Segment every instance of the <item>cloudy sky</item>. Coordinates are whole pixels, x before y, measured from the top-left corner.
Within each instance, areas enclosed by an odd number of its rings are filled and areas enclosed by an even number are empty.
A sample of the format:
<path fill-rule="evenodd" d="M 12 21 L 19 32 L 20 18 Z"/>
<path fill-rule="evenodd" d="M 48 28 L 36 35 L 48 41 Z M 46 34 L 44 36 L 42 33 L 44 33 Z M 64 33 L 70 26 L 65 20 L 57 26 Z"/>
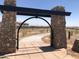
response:
<path fill-rule="evenodd" d="M 49 9 L 50 10 L 54 7 L 60 5 L 61 7 L 61 5 L 65 7 L 66 11 L 72 12 L 71 16 L 66 16 L 66 26 L 79 26 L 79 0 L 16 0 L 17 6 L 26 7 L 32 8 L 45 9 Z M 43 26 L 48 24 L 43 21 L 39 19 L 32 19 L 26 22 L 32 25 L 38 25 Z M 27 16 L 17 16 L 17 20 L 18 22 L 22 22 L 24 20 L 28 18 Z M 4 0 L 0 0 L 0 4 L 3 5 Z M 49 18 L 44 18 L 50 22 L 51 19 Z M 2 19 L 2 15 L 0 12 L 0 21 Z M 29 15 L 29 17 L 30 17 L 30 16 Z"/>

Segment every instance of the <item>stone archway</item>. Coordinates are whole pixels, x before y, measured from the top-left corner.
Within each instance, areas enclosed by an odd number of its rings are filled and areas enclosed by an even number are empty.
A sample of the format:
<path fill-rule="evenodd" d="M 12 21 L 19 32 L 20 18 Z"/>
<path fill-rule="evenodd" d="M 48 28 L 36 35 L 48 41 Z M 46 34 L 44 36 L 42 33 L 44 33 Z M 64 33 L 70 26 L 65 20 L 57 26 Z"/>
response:
<path fill-rule="evenodd" d="M 11 9 L 12 8 L 16 8 L 13 6 L 16 6 L 16 0 L 5 0 L 4 5 L 10 5 L 11 8 L 10 7 L 11 10 L 10 12 L 9 7 L 7 8 L 7 7 L 5 8 L 2 7 L 1 12 L 2 10 L 3 12 L 3 16 L 2 23 L 1 28 L 2 26 L 1 31 L 0 36 L 1 34 L 0 39 L 0 53 L 4 54 L 9 53 L 16 52 L 16 13 L 15 9 Z M 47 17 L 50 17 L 51 15 L 51 26 L 53 30 L 51 32 L 51 46 L 55 48 L 66 48 L 67 46 L 66 40 L 65 25 L 66 24 L 65 19 L 65 15 L 70 16 L 71 13 L 67 12 L 66 13 L 64 7 L 60 6 L 56 6 L 56 7 L 52 9 L 55 11 L 46 10 L 32 9 L 30 9 L 31 12 L 31 16 L 36 16 L 34 15 L 38 16 L 36 15 L 40 16 L 39 15 Z M 27 11 L 29 11 L 29 8 L 26 12 L 26 13 L 23 11 L 27 10 L 25 9 L 22 10 L 21 8 L 16 9 L 18 10 L 21 9 L 18 13 L 18 14 L 23 15 L 21 14 L 27 14 L 28 13 L 28 14 L 29 16 L 30 12 L 29 13 Z M 24 13 L 20 13 L 21 10 Z M 35 10 L 39 10 L 37 11 L 34 13 Z M 5 9 L 8 8 L 6 9 L 8 10 L 3 11 Z M 12 6 L 14 7 L 11 7 Z"/>

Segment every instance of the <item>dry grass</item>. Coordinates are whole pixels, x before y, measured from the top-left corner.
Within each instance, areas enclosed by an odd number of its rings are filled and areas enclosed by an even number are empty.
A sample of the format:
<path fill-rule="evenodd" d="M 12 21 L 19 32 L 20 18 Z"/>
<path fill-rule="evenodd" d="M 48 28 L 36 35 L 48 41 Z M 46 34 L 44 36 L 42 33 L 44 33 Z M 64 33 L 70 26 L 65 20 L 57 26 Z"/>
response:
<path fill-rule="evenodd" d="M 0 59 L 9 59 L 9 58 L 4 56 L 0 56 Z"/>

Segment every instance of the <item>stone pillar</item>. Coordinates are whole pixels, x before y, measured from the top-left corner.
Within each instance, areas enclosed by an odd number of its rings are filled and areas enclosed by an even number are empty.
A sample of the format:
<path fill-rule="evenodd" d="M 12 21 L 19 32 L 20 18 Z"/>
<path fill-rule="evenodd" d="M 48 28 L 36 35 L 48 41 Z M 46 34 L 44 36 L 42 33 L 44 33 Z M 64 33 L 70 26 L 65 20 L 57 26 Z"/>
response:
<path fill-rule="evenodd" d="M 4 11 L 3 12 L 2 23 L 1 28 L 1 32 L 3 33 L 1 33 L 0 46 L 0 54 L 4 54 L 11 53 L 16 51 L 16 12 Z M 16 0 L 5 0 L 4 3 L 4 5 L 9 5 L 16 6 Z"/>
<path fill-rule="evenodd" d="M 65 16 L 55 15 L 51 15 L 51 24 L 53 31 L 51 31 L 51 35 L 52 37 L 51 42 L 51 46 L 53 46 L 53 47 L 58 49 L 61 48 L 66 48 L 67 47 L 66 36 L 65 24 L 66 24 L 65 20 Z M 55 6 L 57 7 L 53 8 L 53 10 L 58 11 L 65 11 L 64 7 L 62 6 Z"/>

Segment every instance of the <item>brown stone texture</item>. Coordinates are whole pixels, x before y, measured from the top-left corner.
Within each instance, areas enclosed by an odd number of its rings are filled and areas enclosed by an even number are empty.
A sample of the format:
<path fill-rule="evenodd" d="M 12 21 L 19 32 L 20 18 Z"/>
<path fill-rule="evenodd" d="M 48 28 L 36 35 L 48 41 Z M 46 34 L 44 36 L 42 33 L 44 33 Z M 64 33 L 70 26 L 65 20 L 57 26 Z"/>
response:
<path fill-rule="evenodd" d="M 52 37 L 51 42 L 51 46 L 53 46 L 55 48 L 66 48 L 67 46 L 66 38 L 65 25 L 66 24 L 65 20 L 65 16 L 57 15 L 51 15 L 52 19 L 51 20 L 51 24 L 53 31 L 51 31 L 52 36 L 51 34 Z M 64 7 L 62 6 L 57 6 L 51 10 L 60 11 L 65 11 Z"/>
<path fill-rule="evenodd" d="M 72 48 L 73 51 L 79 52 L 79 40 L 75 40 L 75 41 Z"/>
<path fill-rule="evenodd" d="M 16 50 L 16 25 L 15 27 L 16 19 L 16 12 L 4 11 L 3 10 L 4 15 L 3 13 L 1 28 L 1 32 L 0 43 L 0 53 L 9 53 L 17 51 Z M 5 0 L 4 3 L 6 5 L 11 5 L 16 6 L 16 0 Z"/>

